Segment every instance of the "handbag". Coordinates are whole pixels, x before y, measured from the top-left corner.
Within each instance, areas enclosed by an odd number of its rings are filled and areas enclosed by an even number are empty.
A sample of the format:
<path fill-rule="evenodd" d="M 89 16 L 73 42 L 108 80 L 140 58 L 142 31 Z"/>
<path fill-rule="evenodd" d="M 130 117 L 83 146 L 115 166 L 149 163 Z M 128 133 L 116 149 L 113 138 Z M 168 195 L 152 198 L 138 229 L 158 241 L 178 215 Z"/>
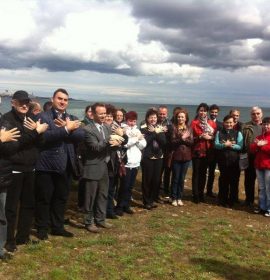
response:
<path fill-rule="evenodd" d="M 239 157 L 239 168 L 240 170 L 244 170 L 248 168 L 249 166 L 249 164 L 248 153 L 241 153 Z"/>

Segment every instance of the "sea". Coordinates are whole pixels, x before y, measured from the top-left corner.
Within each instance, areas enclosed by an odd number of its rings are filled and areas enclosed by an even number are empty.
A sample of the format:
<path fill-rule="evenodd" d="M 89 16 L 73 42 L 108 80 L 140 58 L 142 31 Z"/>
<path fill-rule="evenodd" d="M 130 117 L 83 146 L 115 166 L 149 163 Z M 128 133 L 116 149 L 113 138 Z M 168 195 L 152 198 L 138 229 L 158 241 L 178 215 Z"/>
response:
<path fill-rule="evenodd" d="M 113 105 L 118 108 L 122 108 L 128 111 L 136 111 L 138 115 L 138 123 L 144 119 L 146 111 L 151 107 L 157 107 L 161 104 L 155 103 L 150 104 L 148 103 L 138 103 L 132 102 L 128 103 L 110 102 L 106 102 Z M 73 99 L 69 99 L 68 113 L 72 114 L 76 116 L 80 119 L 83 119 L 84 115 L 84 111 L 86 106 L 95 103 L 96 101 L 79 100 Z M 224 116 L 228 114 L 231 109 L 238 109 L 240 112 L 240 121 L 245 122 L 250 121 L 250 111 L 251 107 L 237 106 L 220 106 L 219 103 L 220 111 L 218 119 L 222 121 Z M 189 115 L 189 119 L 191 120 L 195 117 L 197 105 L 189 105 L 178 103 L 173 104 L 162 104 L 168 107 L 169 115 L 171 118 L 174 107 L 179 106 L 183 107 L 188 111 Z M 0 110 L 2 114 L 10 110 L 10 101 L 11 101 L 10 97 L 1 97 Z M 36 97 L 35 100 L 39 101 L 41 105 L 50 100 L 49 98 L 41 97 Z M 270 116 L 270 108 L 262 107 L 264 117 L 265 116 Z"/>

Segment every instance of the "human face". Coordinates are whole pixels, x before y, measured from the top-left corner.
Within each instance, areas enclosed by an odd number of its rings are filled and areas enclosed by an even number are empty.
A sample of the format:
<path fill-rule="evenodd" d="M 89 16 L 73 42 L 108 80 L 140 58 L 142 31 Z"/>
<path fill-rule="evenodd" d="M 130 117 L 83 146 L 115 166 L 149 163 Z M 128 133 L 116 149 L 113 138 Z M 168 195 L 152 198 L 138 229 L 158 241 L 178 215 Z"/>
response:
<path fill-rule="evenodd" d="M 198 112 L 198 116 L 201 118 L 205 118 L 207 116 L 207 112 L 205 108 L 204 107 L 200 107 Z"/>
<path fill-rule="evenodd" d="M 211 120 L 215 120 L 217 117 L 219 112 L 218 109 L 214 109 L 210 110 L 210 116 Z"/>
<path fill-rule="evenodd" d="M 185 114 L 181 112 L 181 114 L 180 112 L 177 116 L 178 125 L 184 125 L 186 121 L 186 115 Z"/>
<path fill-rule="evenodd" d="M 150 115 L 147 119 L 147 124 L 152 125 L 156 125 L 157 123 L 157 115 L 155 114 Z"/>
<path fill-rule="evenodd" d="M 164 121 L 168 116 L 168 112 L 167 108 L 159 108 L 158 112 L 158 116 L 160 120 L 160 121 Z"/>
<path fill-rule="evenodd" d="M 98 106 L 97 105 L 96 110 L 94 113 L 93 111 L 94 121 L 100 124 L 104 123 L 106 119 L 106 108 L 102 106 Z"/>
<path fill-rule="evenodd" d="M 134 127 L 136 125 L 137 121 L 135 118 L 135 120 L 127 119 L 126 122 L 129 127 Z"/>
<path fill-rule="evenodd" d="M 92 110 L 90 107 L 86 113 L 87 118 L 91 120 L 92 118 L 93 120 L 93 115 Z"/>
<path fill-rule="evenodd" d="M 120 123 L 123 121 L 124 117 L 123 112 L 119 110 L 116 112 L 116 120 L 119 124 Z"/>
<path fill-rule="evenodd" d="M 233 117 L 230 118 L 224 122 L 223 123 L 224 127 L 226 130 L 233 129 L 234 123 Z"/>
<path fill-rule="evenodd" d="M 56 110 L 61 113 L 64 113 L 68 105 L 68 95 L 59 91 L 55 95 L 51 100 L 52 102 L 52 107 Z"/>
<path fill-rule="evenodd" d="M 106 124 L 111 125 L 113 122 L 113 115 L 111 114 L 106 114 L 105 122 Z"/>
<path fill-rule="evenodd" d="M 270 123 L 263 123 L 263 128 L 264 132 L 270 132 Z"/>
<path fill-rule="evenodd" d="M 24 114 L 24 115 L 29 111 L 30 101 L 28 100 L 15 100 L 15 99 L 11 101 L 12 106 L 16 111 L 17 112 L 20 114 Z"/>
<path fill-rule="evenodd" d="M 240 116 L 240 112 L 238 111 L 233 111 L 231 114 L 232 118 L 233 117 L 235 124 L 238 123 Z"/>
<path fill-rule="evenodd" d="M 258 123 L 261 123 L 262 119 L 262 110 L 260 109 L 254 109 L 256 110 L 252 110 L 251 115 L 252 122 L 260 124 Z"/>

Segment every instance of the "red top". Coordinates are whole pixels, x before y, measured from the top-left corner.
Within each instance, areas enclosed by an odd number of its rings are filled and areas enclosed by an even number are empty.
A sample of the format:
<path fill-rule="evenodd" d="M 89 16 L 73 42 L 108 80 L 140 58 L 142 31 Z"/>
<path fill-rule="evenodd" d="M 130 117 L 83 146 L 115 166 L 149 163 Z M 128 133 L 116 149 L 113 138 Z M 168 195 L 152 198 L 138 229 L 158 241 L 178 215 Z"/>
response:
<path fill-rule="evenodd" d="M 270 169 L 270 132 L 266 132 L 268 133 L 265 133 L 256 137 L 257 140 L 267 140 L 268 142 L 266 145 L 262 146 L 258 146 L 256 142 L 255 143 L 256 139 L 251 145 L 250 143 L 250 152 L 255 154 L 255 158 L 254 165 L 256 169 Z"/>
<path fill-rule="evenodd" d="M 201 139 L 200 137 L 203 133 L 202 127 L 200 125 L 200 120 L 198 119 L 196 119 L 191 122 L 191 127 L 193 130 L 194 143 L 192 151 L 192 156 L 201 158 L 202 157 L 206 157 L 207 153 L 207 152 L 209 149 L 213 149 L 214 143 L 214 138 L 217 130 L 217 126 L 215 122 L 209 119 L 207 122 L 214 130 L 213 134 L 213 138 L 211 140 Z"/>

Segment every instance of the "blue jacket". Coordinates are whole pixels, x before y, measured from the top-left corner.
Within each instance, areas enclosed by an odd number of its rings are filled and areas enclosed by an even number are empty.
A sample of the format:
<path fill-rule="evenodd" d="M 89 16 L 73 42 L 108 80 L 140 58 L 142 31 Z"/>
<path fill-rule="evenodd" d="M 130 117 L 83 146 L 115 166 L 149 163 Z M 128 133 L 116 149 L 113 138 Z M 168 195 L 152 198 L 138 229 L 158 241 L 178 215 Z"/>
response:
<path fill-rule="evenodd" d="M 68 133 L 64 127 L 58 127 L 54 124 L 54 120 L 56 117 L 56 113 L 54 109 L 41 113 L 39 117 L 42 123 L 47 123 L 49 126 L 48 130 L 44 133 L 44 141 L 45 141 L 40 150 L 40 155 L 36 165 L 36 171 L 42 171 L 51 172 L 64 173 L 67 167 L 68 159 L 70 159 L 72 170 L 76 175 L 77 171 L 77 160 L 75 151 L 74 144 L 81 142 L 84 138 L 84 131 L 81 127 L 69 133 Z M 71 115 L 65 114 L 65 117 L 68 117 L 72 120 L 76 120 L 77 118 Z"/>

